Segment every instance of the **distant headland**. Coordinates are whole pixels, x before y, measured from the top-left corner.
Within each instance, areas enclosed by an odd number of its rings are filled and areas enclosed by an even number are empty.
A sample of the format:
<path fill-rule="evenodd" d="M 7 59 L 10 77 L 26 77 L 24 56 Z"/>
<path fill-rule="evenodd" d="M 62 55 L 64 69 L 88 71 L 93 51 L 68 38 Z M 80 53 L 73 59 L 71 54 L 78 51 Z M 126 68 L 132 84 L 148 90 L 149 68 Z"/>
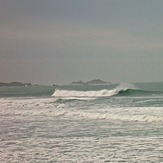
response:
<path fill-rule="evenodd" d="M 19 82 L 14 82 L 8 83 L 0 82 L 0 87 L 5 86 L 31 86 L 33 84 L 29 83 L 25 83 Z"/>
<path fill-rule="evenodd" d="M 80 81 L 82 80 L 70 83 L 72 85 L 106 85 L 111 84 L 111 82 L 100 80 L 102 79 L 96 79 L 86 82 Z"/>

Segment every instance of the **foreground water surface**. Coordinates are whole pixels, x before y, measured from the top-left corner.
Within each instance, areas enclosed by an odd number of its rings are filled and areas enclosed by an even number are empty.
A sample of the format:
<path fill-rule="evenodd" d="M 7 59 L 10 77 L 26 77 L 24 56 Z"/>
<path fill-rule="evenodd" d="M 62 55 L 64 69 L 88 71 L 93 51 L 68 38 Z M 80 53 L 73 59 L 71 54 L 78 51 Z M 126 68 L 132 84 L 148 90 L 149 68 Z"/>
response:
<path fill-rule="evenodd" d="M 163 162 L 163 95 L 162 97 L 163 83 L 144 83 L 127 86 L 121 85 L 84 87 L 74 86 L 62 86 L 56 89 L 48 87 L 40 88 L 23 88 L 13 90 L 16 88 L 1 88 L 0 109 L 0 162 L 75 162 Z M 30 96 L 31 89 L 33 94 L 37 94 L 37 96 Z M 42 92 L 45 96 L 40 96 Z"/>

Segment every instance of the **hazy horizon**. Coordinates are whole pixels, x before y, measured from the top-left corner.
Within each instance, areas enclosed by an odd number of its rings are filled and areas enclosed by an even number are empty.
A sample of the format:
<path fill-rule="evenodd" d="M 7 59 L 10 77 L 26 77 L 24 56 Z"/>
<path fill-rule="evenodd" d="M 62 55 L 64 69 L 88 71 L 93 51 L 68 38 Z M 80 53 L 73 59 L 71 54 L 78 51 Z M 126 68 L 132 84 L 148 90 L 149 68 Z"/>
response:
<path fill-rule="evenodd" d="M 163 70 L 163 16 L 163 0 L 139 0 L 135 1 L 127 0 L 88 0 L 68 0 L 70 1 L 62 0 L 31 0 L 27 1 L 17 0 L 2 0 L 0 3 L 0 82 L 7 82 L 17 81 L 24 82 L 30 82 L 34 84 L 65 84 L 80 80 L 87 81 L 97 78 L 101 79 L 105 81 L 116 82 L 159 82 L 163 81 L 162 68 Z"/>

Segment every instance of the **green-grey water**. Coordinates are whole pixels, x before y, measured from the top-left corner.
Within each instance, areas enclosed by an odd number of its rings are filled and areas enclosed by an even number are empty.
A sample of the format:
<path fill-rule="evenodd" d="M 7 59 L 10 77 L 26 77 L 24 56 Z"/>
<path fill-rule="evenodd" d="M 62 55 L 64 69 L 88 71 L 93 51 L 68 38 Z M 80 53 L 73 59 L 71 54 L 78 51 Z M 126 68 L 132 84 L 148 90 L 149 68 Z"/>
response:
<path fill-rule="evenodd" d="M 120 83 L 122 84 L 100 85 L 81 85 L 68 85 L 55 87 L 51 86 L 12 87 L 1 87 L 0 92 L 0 162 L 87 162 L 163 162 L 163 114 L 163 83 L 138 83 L 134 84 Z"/>

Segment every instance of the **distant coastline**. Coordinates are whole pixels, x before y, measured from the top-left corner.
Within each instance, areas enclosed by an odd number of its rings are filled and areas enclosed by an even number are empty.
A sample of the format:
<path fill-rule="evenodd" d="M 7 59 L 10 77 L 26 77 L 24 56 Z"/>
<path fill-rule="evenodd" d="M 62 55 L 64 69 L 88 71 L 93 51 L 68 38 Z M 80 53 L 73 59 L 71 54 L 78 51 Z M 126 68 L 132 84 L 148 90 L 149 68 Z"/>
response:
<path fill-rule="evenodd" d="M 7 86 L 31 86 L 33 84 L 29 83 L 25 83 L 19 82 L 14 82 L 8 83 L 0 82 L 0 87 Z"/>
<path fill-rule="evenodd" d="M 78 81 L 74 81 L 71 83 L 69 84 L 72 85 L 108 85 L 112 83 L 108 81 L 104 81 L 100 79 L 95 79 L 93 80 L 92 80 L 85 82 L 81 81 L 83 80 Z M 14 81 L 15 82 L 8 82 L 10 83 L 4 82 L 0 82 L 0 87 L 4 87 L 17 86 L 39 86 L 39 84 L 35 84 L 33 85 L 30 83 L 26 83 Z M 54 84 L 51 86 L 56 86 L 59 84 Z"/>
<path fill-rule="evenodd" d="M 111 82 L 100 80 L 102 79 L 95 79 L 87 82 L 84 82 L 80 80 L 81 81 L 76 81 L 75 83 L 75 81 L 69 84 L 72 85 L 107 85 L 111 84 Z"/>

